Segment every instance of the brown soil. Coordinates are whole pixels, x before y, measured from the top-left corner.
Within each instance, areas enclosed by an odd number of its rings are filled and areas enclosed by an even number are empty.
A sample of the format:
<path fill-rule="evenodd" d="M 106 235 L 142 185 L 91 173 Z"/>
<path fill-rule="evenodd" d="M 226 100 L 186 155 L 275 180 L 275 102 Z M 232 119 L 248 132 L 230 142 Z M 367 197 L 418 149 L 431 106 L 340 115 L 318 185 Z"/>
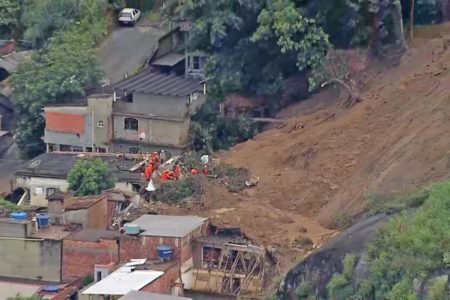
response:
<path fill-rule="evenodd" d="M 258 186 L 236 194 L 229 194 L 223 185 L 210 184 L 204 197 L 205 207 L 190 208 L 190 213 L 198 213 L 211 217 L 215 223 L 230 226 L 240 226 L 248 236 L 268 246 L 275 246 L 279 251 L 281 258 L 280 266 L 283 271 L 305 253 L 296 244 L 296 239 L 310 238 L 315 247 L 335 231 L 326 228 L 333 223 L 339 223 L 339 218 L 358 215 L 367 209 L 366 195 L 371 193 L 388 194 L 407 190 L 447 178 L 450 174 L 450 50 L 450 34 L 429 40 L 427 31 L 423 40 L 419 33 L 413 45 L 399 63 L 385 62 L 372 62 L 361 78 L 365 78 L 365 87 L 361 90 L 362 102 L 348 109 L 337 108 L 336 92 L 326 92 L 294 106 L 280 113 L 280 117 L 291 117 L 294 111 L 298 117 L 292 117 L 283 128 L 269 130 L 221 155 L 222 159 L 236 167 L 244 167 L 260 178 Z M 307 101 L 317 101 L 317 106 Z"/>

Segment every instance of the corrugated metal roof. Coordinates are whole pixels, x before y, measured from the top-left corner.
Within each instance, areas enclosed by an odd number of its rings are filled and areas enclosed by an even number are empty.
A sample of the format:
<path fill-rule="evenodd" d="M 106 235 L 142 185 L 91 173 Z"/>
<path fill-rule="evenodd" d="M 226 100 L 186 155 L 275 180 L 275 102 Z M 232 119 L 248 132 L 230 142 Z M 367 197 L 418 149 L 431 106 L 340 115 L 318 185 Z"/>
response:
<path fill-rule="evenodd" d="M 138 291 L 131 291 L 122 297 L 118 299 L 121 300 L 192 300 L 192 298 L 174 296 L 170 295 L 159 294 L 146 292 Z"/>
<path fill-rule="evenodd" d="M 141 73 L 124 80 L 116 84 L 113 88 L 116 91 L 132 93 L 138 92 L 148 94 L 154 94 L 170 96 L 186 96 L 194 92 L 199 92 L 203 90 L 201 83 L 198 80 L 188 79 L 182 76 L 171 75 L 153 72 L 146 70 Z"/>
<path fill-rule="evenodd" d="M 187 235 L 203 224 L 207 219 L 202 217 L 194 216 L 181 216 L 159 215 L 143 215 L 130 224 L 136 224 L 140 226 L 141 230 L 145 230 L 139 235 L 149 236 L 172 237 L 183 237 Z"/>
<path fill-rule="evenodd" d="M 60 153 L 43 153 L 26 164 L 22 166 L 16 173 L 16 176 L 26 176 L 46 178 L 57 178 L 66 179 L 68 174 L 77 160 L 90 158 L 81 155 Z M 98 156 L 98 158 L 102 159 L 107 165 L 119 182 L 123 181 L 132 182 L 140 182 L 142 178 L 141 172 L 130 172 L 129 169 L 135 164 L 134 160 L 116 157 L 112 155 L 110 156 Z"/>
<path fill-rule="evenodd" d="M 126 265 L 120 268 L 105 278 L 89 287 L 81 293 L 84 295 L 124 295 L 133 290 L 139 290 L 146 286 L 160 277 L 165 273 L 161 271 L 146 270 L 148 271 L 141 271 L 139 270 L 133 271 Z"/>
<path fill-rule="evenodd" d="M 168 54 L 163 56 L 155 60 L 152 64 L 152 65 L 161 66 L 167 66 L 172 67 L 179 63 L 185 59 L 185 56 L 181 54 L 174 53 L 170 53 Z"/>

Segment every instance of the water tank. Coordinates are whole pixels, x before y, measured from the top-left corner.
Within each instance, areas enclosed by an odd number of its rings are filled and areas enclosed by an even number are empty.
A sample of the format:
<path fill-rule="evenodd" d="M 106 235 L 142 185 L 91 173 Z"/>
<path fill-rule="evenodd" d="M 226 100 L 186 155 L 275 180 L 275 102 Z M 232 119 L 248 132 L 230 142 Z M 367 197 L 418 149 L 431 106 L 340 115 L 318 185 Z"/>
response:
<path fill-rule="evenodd" d="M 27 213 L 22 211 L 17 211 L 19 212 L 14 212 L 10 214 L 10 217 L 15 220 L 27 220 L 28 215 Z"/>
<path fill-rule="evenodd" d="M 47 214 L 37 214 L 36 217 L 37 224 L 39 229 L 44 228 L 49 226 L 49 224 L 50 216 Z"/>
<path fill-rule="evenodd" d="M 164 245 L 160 245 L 158 246 L 157 247 L 157 255 L 160 259 L 165 260 L 165 261 L 170 260 L 172 253 L 172 247 L 170 246 Z"/>
<path fill-rule="evenodd" d="M 59 287 L 56 285 L 46 285 L 48 286 L 44 286 L 42 289 L 42 291 L 47 292 L 57 292 L 59 291 Z"/>
<path fill-rule="evenodd" d="M 129 235 L 136 235 L 140 233 L 140 226 L 136 224 L 126 223 L 124 226 L 125 233 Z"/>

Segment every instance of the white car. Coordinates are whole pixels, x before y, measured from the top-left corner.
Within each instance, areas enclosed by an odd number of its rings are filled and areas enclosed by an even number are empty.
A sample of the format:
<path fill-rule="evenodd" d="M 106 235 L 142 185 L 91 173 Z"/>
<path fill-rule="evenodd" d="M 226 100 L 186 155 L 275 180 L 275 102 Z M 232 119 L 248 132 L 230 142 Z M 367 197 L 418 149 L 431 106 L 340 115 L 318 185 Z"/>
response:
<path fill-rule="evenodd" d="M 141 15 L 141 11 L 131 8 L 125 8 L 120 12 L 118 20 L 119 23 L 125 25 L 133 25 L 137 22 Z"/>

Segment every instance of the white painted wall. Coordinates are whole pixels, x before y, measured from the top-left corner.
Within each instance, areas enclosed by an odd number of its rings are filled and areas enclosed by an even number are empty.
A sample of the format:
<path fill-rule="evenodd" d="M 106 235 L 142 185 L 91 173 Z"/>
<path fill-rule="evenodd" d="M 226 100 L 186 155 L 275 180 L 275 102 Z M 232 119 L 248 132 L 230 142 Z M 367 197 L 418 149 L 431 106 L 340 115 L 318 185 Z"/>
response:
<path fill-rule="evenodd" d="M 68 187 L 68 183 L 66 179 L 43 178 L 39 177 L 27 177 L 18 176 L 16 179 L 16 183 L 15 187 L 21 187 L 25 189 L 29 189 L 30 193 L 30 205 L 33 206 L 48 207 L 48 202 L 46 199 L 47 189 L 51 188 L 55 188 L 63 191 L 67 191 Z M 132 184 L 127 182 L 116 182 L 115 188 L 125 191 L 132 191 Z"/>

